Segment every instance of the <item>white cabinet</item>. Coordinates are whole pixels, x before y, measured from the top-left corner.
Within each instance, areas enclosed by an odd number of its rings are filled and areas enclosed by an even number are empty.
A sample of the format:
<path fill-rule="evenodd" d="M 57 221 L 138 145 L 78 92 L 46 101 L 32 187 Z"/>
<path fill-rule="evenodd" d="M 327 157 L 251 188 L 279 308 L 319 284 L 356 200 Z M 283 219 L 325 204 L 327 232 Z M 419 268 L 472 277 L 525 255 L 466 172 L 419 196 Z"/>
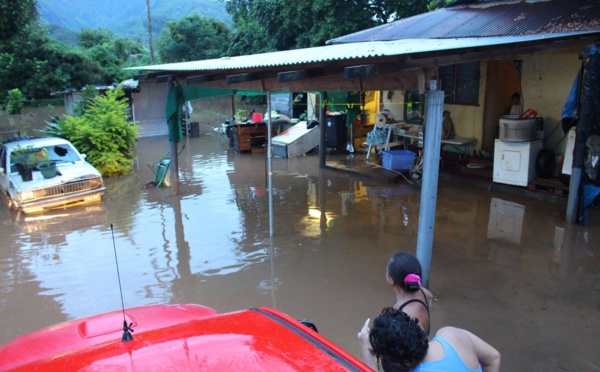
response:
<path fill-rule="evenodd" d="M 495 143 L 494 160 L 493 182 L 522 186 L 527 186 L 530 181 L 535 178 L 536 162 L 537 156 L 542 147 L 542 142 L 539 140 L 523 142 L 513 142 L 496 139 Z"/>

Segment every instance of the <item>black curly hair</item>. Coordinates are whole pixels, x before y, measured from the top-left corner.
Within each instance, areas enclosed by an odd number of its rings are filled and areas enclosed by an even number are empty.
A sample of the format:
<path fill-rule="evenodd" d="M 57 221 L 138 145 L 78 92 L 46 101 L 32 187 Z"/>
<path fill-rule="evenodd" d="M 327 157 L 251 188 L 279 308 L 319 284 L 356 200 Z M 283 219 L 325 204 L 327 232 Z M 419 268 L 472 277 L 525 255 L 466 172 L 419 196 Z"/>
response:
<path fill-rule="evenodd" d="M 404 280 L 408 274 L 415 274 L 422 278 L 422 268 L 417 258 L 413 254 L 406 252 L 398 252 L 392 256 L 388 264 L 387 270 L 389 275 L 394 282 L 396 284 L 405 290 L 411 292 L 415 292 L 419 290 L 420 286 L 416 283 L 410 283 L 407 285 Z"/>
<path fill-rule="evenodd" d="M 426 334 L 418 324 L 418 319 L 412 319 L 405 313 L 391 307 L 387 307 L 382 310 L 382 314 L 376 318 L 369 334 L 369 338 L 371 345 L 371 352 L 381 363 L 384 371 L 389 372 L 402 371 L 406 371 L 422 361 L 427 353 L 429 341 Z"/>

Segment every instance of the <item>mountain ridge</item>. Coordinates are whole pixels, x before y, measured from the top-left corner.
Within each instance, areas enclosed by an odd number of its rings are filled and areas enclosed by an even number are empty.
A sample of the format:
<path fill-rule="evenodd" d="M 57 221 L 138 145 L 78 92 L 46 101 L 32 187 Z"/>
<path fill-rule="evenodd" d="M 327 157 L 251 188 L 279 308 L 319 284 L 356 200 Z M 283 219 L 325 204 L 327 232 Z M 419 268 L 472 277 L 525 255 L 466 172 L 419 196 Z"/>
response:
<path fill-rule="evenodd" d="M 40 15 L 40 20 L 56 29 L 64 29 L 76 32 L 86 29 L 96 29 L 103 28 L 108 29 L 119 35 L 141 40 L 147 40 L 147 15 L 146 0 L 104 0 L 100 2 L 96 0 L 38 0 L 38 11 Z M 230 26 L 231 20 L 225 9 L 225 1 L 215 0 L 150 0 L 153 34 L 156 38 L 168 21 L 177 20 L 194 13 L 223 22 Z"/>

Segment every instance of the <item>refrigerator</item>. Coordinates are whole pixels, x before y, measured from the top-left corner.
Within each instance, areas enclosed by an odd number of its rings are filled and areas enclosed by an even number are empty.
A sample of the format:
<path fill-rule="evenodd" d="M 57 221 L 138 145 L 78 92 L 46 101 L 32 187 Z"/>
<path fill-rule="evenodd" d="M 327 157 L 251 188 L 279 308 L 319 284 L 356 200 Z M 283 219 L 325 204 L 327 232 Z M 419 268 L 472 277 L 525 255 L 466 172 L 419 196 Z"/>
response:
<path fill-rule="evenodd" d="M 542 141 L 538 140 L 519 142 L 507 141 L 496 139 L 494 153 L 493 182 L 501 183 L 520 186 L 527 186 L 529 182 L 535 178 L 536 174 L 536 166 L 537 156 L 542 147 Z"/>

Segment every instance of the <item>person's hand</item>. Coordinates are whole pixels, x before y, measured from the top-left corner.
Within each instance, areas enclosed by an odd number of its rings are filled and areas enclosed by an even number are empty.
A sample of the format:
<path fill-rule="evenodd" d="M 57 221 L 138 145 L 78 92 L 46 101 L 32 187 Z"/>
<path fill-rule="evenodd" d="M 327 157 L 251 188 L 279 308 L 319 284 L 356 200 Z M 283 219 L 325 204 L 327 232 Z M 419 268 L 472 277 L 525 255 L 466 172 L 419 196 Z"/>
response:
<path fill-rule="evenodd" d="M 370 367 L 375 370 L 377 369 L 376 361 L 370 351 L 371 347 L 369 337 L 370 327 L 369 329 L 370 317 L 365 322 L 362 328 L 358 334 L 359 343 L 361 347 L 361 351 L 363 356 L 363 361 Z"/>
<path fill-rule="evenodd" d="M 363 349 L 369 349 L 370 347 L 369 335 L 370 329 L 369 327 L 370 319 L 369 317 L 365 322 L 362 328 L 358 334 L 359 343 Z"/>

